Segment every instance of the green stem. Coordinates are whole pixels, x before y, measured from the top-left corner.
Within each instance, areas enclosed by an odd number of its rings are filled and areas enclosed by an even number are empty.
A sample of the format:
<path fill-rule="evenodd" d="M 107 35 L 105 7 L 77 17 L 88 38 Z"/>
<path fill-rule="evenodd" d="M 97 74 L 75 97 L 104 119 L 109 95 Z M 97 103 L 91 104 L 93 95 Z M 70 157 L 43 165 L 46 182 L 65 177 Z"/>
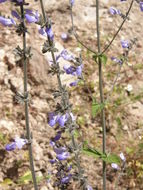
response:
<path fill-rule="evenodd" d="M 24 75 L 24 97 L 26 97 L 25 104 L 25 119 L 26 131 L 26 135 L 29 142 L 28 147 L 29 155 L 30 167 L 32 175 L 32 176 L 34 187 L 35 190 L 38 190 L 38 186 L 37 185 L 35 173 L 34 166 L 33 155 L 32 151 L 31 134 L 29 124 L 29 113 L 28 98 L 27 99 L 28 94 L 27 85 L 28 81 L 27 72 L 27 66 L 26 49 L 26 34 L 25 30 L 23 30 L 23 59 Z M 24 14 L 24 9 L 23 4 L 19 7 L 21 7 L 21 17 L 23 28 L 24 29 L 25 29 Z"/>
<path fill-rule="evenodd" d="M 103 87 L 102 66 L 102 62 L 100 57 L 98 57 L 99 73 L 99 83 L 100 97 L 100 101 L 102 105 L 104 102 Z M 96 19 L 97 35 L 97 40 L 98 50 L 98 54 L 102 53 L 101 52 L 100 47 L 100 35 L 99 18 L 99 0 L 96 0 Z M 101 112 L 102 129 L 103 136 L 102 140 L 103 138 L 103 153 L 106 154 L 106 129 L 105 116 L 105 112 L 104 107 Z M 106 163 L 107 162 L 103 161 L 103 190 L 106 190 Z"/>

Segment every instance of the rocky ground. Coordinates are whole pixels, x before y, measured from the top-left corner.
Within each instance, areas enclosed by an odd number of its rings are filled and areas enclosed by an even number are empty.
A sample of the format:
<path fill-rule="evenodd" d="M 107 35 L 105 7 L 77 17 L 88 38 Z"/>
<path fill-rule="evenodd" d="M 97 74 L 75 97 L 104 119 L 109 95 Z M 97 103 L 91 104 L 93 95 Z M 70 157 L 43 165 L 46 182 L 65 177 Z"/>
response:
<path fill-rule="evenodd" d="M 141 179 L 143 178 L 143 168 L 142 149 L 137 145 L 143 143 L 143 90 L 142 83 L 143 77 L 142 73 L 143 69 L 142 59 L 143 61 L 142 44 L 143 44 L 142 33 L 143 22 L 142 21 L 142 13 L 139 8 L 139 5 L 135 2 L 128 20 L 107 53 L 108 61 L 104 69 L 104 89 L 105 97 L 109 98 L 109 103 L 106 108 L 107 130 L 107 152 L 113 152 L 118 154 L 123 151 L 127 159 L 127 165 L 126 172 L 120 178 L 118 187 L 114 188 L 119 172 L 115 172 L 109 164 L 107 167 L 107 190 L 113 190 L 117 189 L 122 190 L 139 190 L 143 189 L 143 184 Z M 14 56 L 13 50 L 17 45 L 21 45 L 21 38 L 17 36 L 12 28 L 5 28 L 0 25 L 0 96 L 1 100 L 0 105 L 0 190 L 33 190 L 32 185 L 28 180 L 20 176 L 28 175 L 29 168 L 28 157 L 26 149 L 12 152 L 5 152 L 4 146 L 17 135 L 21 136 L 25 134 L 24 106 L 16 102 L 14 97 L 17 91 L 22 92 L 23 88 L 23 73 L 22 64 L 19 59 Z M 37 176 L 41 177 L 39 184 L 40 190 L 54 189 L 45 179 L 52 167 L 48 160 L 54 155 L 49 143 L 50 138 L 54 135 L 54 130 L 48 126 L 48 113 L 53 110 L 54 102 L 52 94 L 57 85 L 56 78 L 48 74 L 50 55 L 48 54 L 42 55 L 41 50 L 45 38 L 40 36 L 37 31 L 37 27 L 33 25 L 28 25 L 29 31 L 27 35 L 27 43 L 31 46 L 33 55 L 28 64 L 28 87 L 31 97 L 29 109 L 30 115 L 30 125 L 33 136 L 33 149 L 36 171 Z M 87 85 L 95 98 L 99 101 L 98 78 L 98 67 L 94 62 L 91 54 L 77 43 L 74 37 L 70 34 L 71 26 L 69 4 L 68 0 L 52 1 L 45 1 L 46 14 L 52 19 L 55 36 L 56 46 L 60 52 L 64 48 L 76 55 L 81 51 L 84 61 L 84 73 Z M 80 129 L 81 134 L 83 139 L 88 141 L 92 147 L 101 148 L 102 137 L 100 119 L 99 115 L 93 120 L 91 116 L 91 98 L 87 89 L 83 84 L 78 87 L 70 89 L 70 96 Z M 76 1 L 73 10 L 75 27 L 80 38 L 86 45 L 97 51 L 96 34 L 96 6 L 95 1 L 91 0 Z M 123 2 L 110 0 L 101 0 L 100 7 L 100 16 L 101 38 L 102 48 L 106 45 L 113 35 L 122 21 L 121 17 L 115 16 L 111 16 L 108 11 L 110 6 L 114 6 L 120 9 L 125 14 L 131 1 Z M 119 57 L 122 53 L 122 49 L 120 43 L 120 39 L 125 39 L 130 40 L 136 37 L 139 40 L 130 52 L 128 62 L 123 66 L 115 88 L 109 97 L 108 93 L 112 86 L 115 76 L 119 69 L 117 65 L 110 61 L 110 57 L 113 56 Z M 93 189 L 102 189 L 102 162 L 82 154 L 82 163 Z M 0 4 L 0 14 L 10 15 L 10 10 L 14 8 L 8 2 L 5 4 Z M 67 32 L 70 36 L 68 42 L 63 42 L 60 36 L 62 32 Z M 31 8 L 39 11 L 39 3 L 32 1 Z M 128 94 L 126 88 L 128 85 L 132 85 L 132 91 Z M 71 80 L 64 75 L 62 79 L 64 83 Z M 70 189 L 75 189 L 78 187 L 70 187 Z"/>

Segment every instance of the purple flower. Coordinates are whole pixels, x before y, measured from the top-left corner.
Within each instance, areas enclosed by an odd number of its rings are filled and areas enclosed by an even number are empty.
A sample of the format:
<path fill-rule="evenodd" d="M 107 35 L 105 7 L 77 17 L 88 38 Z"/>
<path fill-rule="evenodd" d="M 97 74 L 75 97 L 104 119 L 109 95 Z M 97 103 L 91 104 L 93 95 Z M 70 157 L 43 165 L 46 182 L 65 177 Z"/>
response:
<path fill-rule="evenodd" d="M 86 190 L 93 190 L 93 188 L 89 185 L 87 185 L 86 188 Z"/>
<path fill-rule="evenodd" d="M 123 153 L 120 153 L 120 157 L 123 162 L 127 161 L 126 160 L 126 159 Z"/>
<path fill-rule="evenodd" d="M 26 19 L 28 23 L 35 23 L 39 21 L 39 14 L 37 10 L 35 13 L 31 12 L 28 13 L 28 11 L 25 15 L 25 19 Z"/>
<path fill-rule="evenodd" d="M 111 60 L 117 63 L 122 64 L 123 63 L 122 60 L 119 59 L 114 57 L 111 57 Z"/>
<path fill-rule="evenodd" d="M 76 73 L 79 78 L 82 74 L 83 64 L 82 64 L 76 68 Z"/>
<path fill-rule="evenodd" d="M 68 40 L 68 34 L 66 33 L 62 33 L 61 36 L 61 38 L 64 42 Z"/>
<path fill-rule="evenodd" d="M 74 61 L 75 60 L 74 56 L 73 56 L 69 54 L 68 53 L 66 49 L 64 49 L 60 54 L 60 55 L 64 60 L 69 61 Z"/>
<path fill-rule="evenodd" d="M 61 154 L 65 152 L 66 150 L 66 148 L 64 147 L 59 147 L 61 148 L 54 147 L 54 150 L 56 154 Z"/>
<path fill-rule="evenodd" d="M 66 160 L 69 156 L 69 152 L 64 152 L 60 154 L 57 154 L 57 159 L 61 161 Z"/>
<path fill-rule="evenodd" d="M 67 169 L 67 171 L 70 171 L 72 169 L 72 165 L 69 165 Z"/>
<path fill-rule="evenodd" d="M 121 14 L 120 10 L 115 9 L 117 8 L 111 7 L 110 7 L 109 11 L 112 15 Z"/>
<path fill-rule="evenodd" d="M 63 58 L 64 60 L 66 60 L 66 61 L 75 61 L 75 59 L 73 55 L 71 55 L 67 52 L 67 50 L 65 49 L 61 51 L 61 53 L 59 55 L 56 56 L 56 63 L 60 58 Z M 42 29 L 39 30 L 39 33 L 41 33 L 42 35 L 45 35 L 44 31 Z M 53 63 L 53 61 L 50 61 L 51 63 Z M 43 34 L 42 33 L 43 33 Z"/>
<path fill-rule="evenodd" d="M 46 31 L 45 33 L 45 29 L 40 27 L 39 30 L 38 30 L 41 35 L 46 36 L 47 36 Z"/>
<path fill-rule="evenodd" d="M 123 48 L 129 48 L 130 46 L 129 42 L 125 40 L 121 40 L 122 49 Z"/>
<path fill-rule="evenodd" d="M 54 147 L 54 150 L 57 155 L 58 156 L 56 156 L 58 160 L 63 161 L 61 160 L 66 160 L 69 156 L 70 155 L 69 152 L 67 152 L 65 147 Z"/>
<path fill-rule="evenodd" d="M 46 27 L 45 33 L 46 31 L 47 35 L 50 39 L 52 42 L 54 39 L 54 34 L 52 30 L 51 25 L 50 27 Z"/>
<path fill-rule="evenodd" d="M 13 9 L 11 13 L 12 15 L 12 16 L 18 19 L 20 19 L 20 15 L 15 11 Z"/>
<path fill-rule="evenodd" d="M 12 2 L 16 2 L 16 1 L 20 3 L 24 2 L 22 1 L 24 0 L 11 0 Z M 8 0 L 0 0 L 0 3 L 6 2 Z"/>
<path fill-rule="evenodd" d="M 70 74 L 75 76 L 76 74 L 76 68 L 73 66 L 68 66 L 66 65 L 62 68 L 65 70 L 66 74 Z"/>
<path fill-rule="evenodd" d="M 111 164 L 112 168 L 113 168 L 117 170 L 119 169 L 119 166 L 115 163 L 113 163 Z"/>
<path fill-rule="evenodd" d="M 50 144 L 52 147 L 55 146 L 55 142 L 51 140 L 50 143 Z"/>
<path fill-rule="evenodd" d="M 58 120 L 59 125 L 62 127 L 64 127 L 65 124 L 69 118 L 69 115 L 67 114 L 60 116 Z"/>
<path fill-rule="evenodd" d="M 58 141 L 61 137 L 61 132 L 59 131 L 55 137 L 53 139 L 54 142 Z"/>
<path fill-rule="evenodd" d="M 17 148 L 20 149 L 22 149 L 23 146 L 28 143 L 27 139 L 23 139 L 23 138 L 16 137 L 14 141 L 15 142 L 9 143 L 11 144 L 6 145 L 5 149 L 8 151 L 11 151 Z"/>
<path fill-rule="evenodd" d="M 62 68 L 65 70 L 66 74 L 70 74 L 75 76 L 76 74 L 79 78 L 82 74 L 83 65 L 77 66 L 78 67 L 72 66 L 66 66 L 66 65 Z"/>
<path fill-rule="evenodd" d="M 69 85 L 72 87 L 72 86 L 76 86 L 78 84 L 79 80 L 77 80 L 75 81 L 70 83 Z"/>
<path fill-rule="evenodd" d="M 14 141 L 13 143 L 9 144 L 6 145 L 5 149 L 8 151 L 12 151 L 16 149 L 16 145 Z"/>
<path fill-rule="evenodd" d="M 140 10 L 143 11 L 143 2 L 140 2 Z"/>
<path fill-rule="evenodd" d="M 55 112 L 54 114 L 53 112 L 49 114 L 49 120 L 48 124 L 52 127 L 57 123 L 58 119 L 60 116 L 55 114 Z"/>
<path fill-rule="evenodd" d="M 64 127 L 65 123 L 67 122 L 71 115 L 72 120 L 74 121 L 75 118 L 74 117 L 71 112 L 70 115 L 67 113 L 63 115 L 57 114 L 57 115 L 53 112 L 49 114 L 49 122 L 48 122 L 51 127 L 52 127 L 58 123 L 61 127 Z"/>
<path fill-rule="evenodd" d="M 73 7 L 75 0 L 70 0 L 71 7 L 72 5 Z"/>
<path fill-rule="evenodd" d="M 6 2 L 8 0 L 0 0 L 0 3 Z"/>
<path fill-rule="evenodd" d="M 64 184 L 69 183 L 69 182 L 71 179 L 72 175 L 70 173 L 69 175 L 64 177 L 61 179 L 61 183 Z"/>
<path fill-rule="evenodd" d="M 50 162 L 52 164 L 53 164 L 57 161 L 55 159 L 51 159 Z"/>
<path fill-rule="evenodd" d="M 25 13 L 28 14 L 33 14 L 33 11 L 30 9 L 25 9 Z"/>
<path fill-rule="evenodd" d="M 12 25 L 16 25 L 16 24 L 13 18 L 7 18 L 0 16 L 0 22 L 2 25 L 11 27 Z"/>
<path fill-rule="evenodd" d="M 23 146 L 27 143 L 28 143 L 27 139 L 23 139 L 23 138 L 16 137 L 15 140 L 16 145 L 18 149 L 22 149 Z"/>

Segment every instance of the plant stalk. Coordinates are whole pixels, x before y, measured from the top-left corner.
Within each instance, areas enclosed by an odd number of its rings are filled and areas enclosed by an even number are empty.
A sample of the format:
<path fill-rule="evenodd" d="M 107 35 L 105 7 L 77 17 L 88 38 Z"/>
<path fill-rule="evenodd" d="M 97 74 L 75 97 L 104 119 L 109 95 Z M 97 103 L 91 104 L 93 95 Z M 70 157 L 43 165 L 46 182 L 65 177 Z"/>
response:
<path fill-rule="evenodd" d="M 24 14 L 24 8 L 23 4 L 20 5 L 21 11 L 21 17 L 23 29 L 23 61 L 24 77 L 24 90 L 25 106 L 25 119 L 26 131 L 26 135 L 28 142 L 29 140 L 28 148 L 29 154 L 30 168 L 32 176 L 34 187 L 35 190 L 39 190 L 38 189 L 36 178 L 34 167 L 34 163 L 32 150 L 31 135 L 29 123 L 29 113 L 28 92 L 27 86 L 28 82 L 27 71 L 27 65 L 26 48 L 26 33 L 25 29 Z"/>
<path fill-rule="evenodd" d="M 121 30 L 128 17 L 129 14 L 133 6 L 134 0 L 132 0 L 128 10 L 124 19 L 123 20 L 123 21 L 119 27 L 117 31 L 114 35 L 112 39 L 109 43 L 104 49 L 101 54 L 104 54 L 109 48 L 112 44 L 115 39 Z"/>
<path fill-rule="evenodd" d="M 102 67 L 102 62 L 100 57 L 98 57 L 99 74 L 99 84 L 100 96 L 100 100 L 101 104 L 104 104 L 104 99 L 103 88 L 103 84 Z M 102 133 L 103 135 L 102 140 L 103 146 L 102 144 L 103 148 L 103 154 L 106 154 L 106 128 L 105 115 L 105 111 L 104 106 L 101 112 L 102 129 Z M 102 53 L 101 52 L 100 43 L 100 34 L 99 17 L 99 0 L 96 0 L 96 20 L 97 34 L 97 38 L 98 54 Z M 102 170 L 103 174 L 103 190 L 106 190 L 106 163 L 107 162 L 103 161 L 103 172 Z"/>
<path fill-rule="evenodd" d="M 81 185 L 85 186 L 83 188 L 84 190 L 87 182 L 86 181 L 86 180 L 83 175 L 82 169 L 80 163 L 79 153 L 76 152 L 78 151 L 76 151 L 78 147 L 77 148 L 77 144 L 74 137 L 74 132 L 73 134 L 72 129 L 70 133 L 70 134 L 73 148 L 75 152 L 74 151 L 75 156 L 75 160 L 78 171 L 79 176 L 81 184 Z M 70 105 L 69 100 L 69 98 L 68 93 L 62 93 L 62 101 L 65 107 L 68 107 Z M 45 24 L 47 21 L 47 20 L 44 7 L 43 0 L 40 0 L 41 8 L 43 16 L 44 22 Z M 60 76 L 60 72 L 59 72 L 57 73 L 57 77 L 59 88 L 60 91 L 63 92 L 63 88 L 62 83 Z M 60 71 L 60 67 L 58 62 L 56 61 L 54 52 L 51 49 L 51 54 L 53 61 L 54 64 L 57 65 L 57 66 L 59 70 Z M 47 36 L 49 44 L 50 44 L 50 40 L 48 36 Z M 70 110 L 67 111 L 70 113 Z"/>

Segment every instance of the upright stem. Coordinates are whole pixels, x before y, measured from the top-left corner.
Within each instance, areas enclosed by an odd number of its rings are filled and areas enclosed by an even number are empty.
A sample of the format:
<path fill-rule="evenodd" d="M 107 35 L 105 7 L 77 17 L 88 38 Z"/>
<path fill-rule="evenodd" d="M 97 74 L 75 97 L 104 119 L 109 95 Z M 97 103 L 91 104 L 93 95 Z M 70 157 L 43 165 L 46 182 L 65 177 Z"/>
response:
<path fill-rule="evenodd" d="M 24 13 L 24 9 L 23 4 L 19 7 L 21 7 L 21 15 L 23 30 L 23 60 L 24 76 L 24 89 L 25 105 L 25 119 L 26 131 L 26 135 L 29 142 L 28 147 L 29 155 L 30 167 L 32 175 L 32 176 L 34 187 L 35 190 L 38 190 L 36 179 L 34 167 L 33 155 L 32 151 L 31 134 L 29 124 L 29 113 L 28 98 L 27 81 L 28 80 L 27 73 L 27 65 L 26 48 L 26 34 L 25 30 Z"/>
<path fill-rule="evenodd" d="M 102 62 L 100 57 L 98 57 L 99 73 L 99 83 L 100 97 L 100 101 L 102 105 L 104 102 L 103 85 L 102 68 Z M 100 47 L 100 35 L 99 18 L 99 0 L 96 0 L 96 19 L 97 35 L 97 40 L 98 50 L 98 54 L 102 53 L 101 52 Z M 105 155 L 106 151 L 106 131 L 105 116 L 105 112 L 104 107 L 101 112 L 102 129 L 103 137 L 103 152 Z M 103 190 L 106 190 L 106 163 L 107 162 L 103 161 Z"/>
<path fill-rule="evenodd" d="M 74 151 L 75 156 L 75 160 L 78 171 L 79 177 L 79 179 L 81 183 L 82 186 L 83 184 L 83 189 L 85 189 L 86 188 L 87 180 L 84 178 L 82 169 L 80 163 L 79 153 L 77 151 L 78 146 L 76 141 L 75 140 L 73 131 L 70 129 L 71 130 L 70 134 L 71 138 Z M 68 107 L 70 105 L 69 98 L 68 94 L 66 93 L 62 93 L 62 97 L 61 95 L 62 101 L 65 107 Z M 44 21 L 46 24 L 47 20 L 44 7 L 43 0 L 40 0 L 41 8 L 43 16 Z M 57 73 L 57 77 L 59 88 L 60 91 L 63 92 L 63 88 L 62 83 L 60 76 L 60 72 L 59 72 Z M 51 54 L 53 61 L 54 64 L 58 67 L 59 71 L 60 71 L 60 67 L 58 62 L 56 61 L 55 56 L 55 55 L 52 49 L 51 50 Z M 49 36 L 48 38 L 47 36 L 49 44 L 50 44 L 50 42 L 51 44 Z M 69 109 L 68 112 L 70 113 Z"/>

